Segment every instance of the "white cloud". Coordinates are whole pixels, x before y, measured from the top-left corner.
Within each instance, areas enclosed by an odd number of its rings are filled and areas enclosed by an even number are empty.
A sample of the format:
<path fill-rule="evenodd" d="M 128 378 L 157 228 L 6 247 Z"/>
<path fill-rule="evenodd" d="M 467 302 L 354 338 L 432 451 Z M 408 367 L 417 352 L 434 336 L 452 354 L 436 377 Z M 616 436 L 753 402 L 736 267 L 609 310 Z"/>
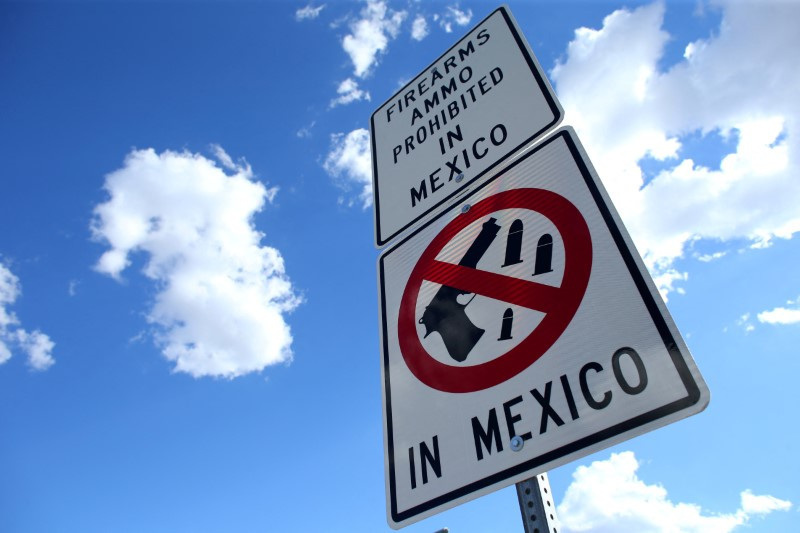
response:
<path fill-rule="evenodd" d="M 153 327 L 152 333 L 164 356 L 175 365 L 173 370 L 196 376 L 216 376 L 230 378 L 261 370 L 267 366 L 291 360 L 292 337 L 284 316 L 301 303 L 286 274 L 282 257 L 277 249 L 260 245 L 263 235 L 254 228 L 252 219 L 277 192 L 255 180 L 249 165 L 236 163 L 217 145 L 213 150 L 230 174 L 202 155 L 168 151 L 158 154 L 152 149 L 134 150 L 126 157 L 123 167 L 107 175 L 104 187 L 109 196 L 107 201 L 95 207 L 91 226 L 93 237 L 109 246 L 95 265 L 96 270 L 117 279 L 131 263 L 130 255 L 140 252 L 146 256 L 143 274 L 153 281 L 157 292 L 146 319 Z"/>
<path fill-rule="evenodd" d="M 310 4 L 305 7 L 298 9 L 295 14 L 296 20 L 300 21 L 308 19 L 313 19 L 318 17 L 320 13 L 324 8 L 325 4 L 315 7 Z"/>
<path fill-rule="evenodd" d="M 331 136 L 332 147 L 323 165 L 328 174 L 337 179 L 337 183 L 345 190 L 349 190 L 351 184 L 361 188 L 359 197 L 364 208 L 369 207 L 372 203 L 372 180 L 370 136 L 366 129 L 361 128 L 352 131 L 347 134 L 339 133 Z"/>
<path fill-rule="evenodd" d="M 793 301 L 791 300 L 787 301 L 787 305 L 792 307 L 777 307 L 771 310 L 760 312 L 757 316 L 759 322 L 777 325 L 787 325 L 800 323 L 800 298 Z"/>
<path fill-rule="evenodd" d="M 19 280 L 4 264 L 0 263 L 0 365 L 12 358 L 12 347 L 15 346 L 27 354 L 29 366 L 35 370 L 41 371 L 47 369 L 55 363 L 52 352 L 55 345 L 47 335 L 36 329 L 31 333 L 21 327 L 17 316 L 7 308 L 14 303 L 21 293 L 21 288 Z"/>
<path fill-rule="evenodd" d="M 420 15 L 417 15 L 412 23 L 411 36 L 414 40 L 421 41 L 429 34 L 429 30 L 427 22 L 424 16 Z"/>
<path fill-rule="evenodd" d="M 670 35 L 662 29 L 665 5 L 658 3 L 632 10 L 618 10 L 605 18 L 602 29 L 578 28 L 563 60 L 551 72 L 568 121 L 574 125 L 649 268 L 659 277 L 699 239 L 715 239 L 723 242 L 743 238 L 755 246 L 767 246 L 774 238 L 789 238 L 800 229 L 800 182 L 796 178 L 800 169 L 800 104 L 794 88 L 800 85 L 800 72 L 792 55 L 785 52 L 800 47 L 800 35 L 792 24 L 800 15 L 800 3 L 773 3 L 768 10 L 755 3 L 721 0 L 722 22 L 713 37 L 687 44 L 684 59 L 664 72 L 658 68 Z M 720 136 L 735 143 L 735 148 L 710 169 L 680 155 L 689 135 Z M 640 163 L 646 156 L 663 162 L 667 168 L 646 184 Z"/>
<path fill-rule="evenodd" d="M 345 36 L 342 42 L 343 49 L 348 53 L 353 64 L 355 76 L 362 78 L 368 75 L 371 69 L 378 59 L 378 54 L 386 52 L 390 39 L 396 38 L 401 24 L 407 15 L 405 11 L 393 11 L 388 9 L 385 1 L 375 0 L 368 0 L 366 5 L 360 13 L 361 18 L 351 24 L 350 29 L 351 33 Z"/>
<path fill-rule="evenodd" d="M 726 533 L 745 525 L 755 516 L 762 516 L 774 511 L 791 509 L 791 503 L 768 495 L 754 495 L 749 489 L 740 493 L 741 507 L 733 513 L 727 514 L 706 512 L 698 505 L 690 503 L 675 503 L 669 500 L 666 489 L 660 485 L 650 485 L 638 478 L 637 471 L 640 465 L 632 451 L 612 454 L 608 460 L 592 462 L 589 466 L 579 466 L 573 474 L 573 480 L 567 489 L 562 503 L 557 507 L 563 532 L 578 532 L 609 533 L 621 531 L 635 531 L 639 533 L 669 533 L 673 532 Z"/>
<path fill-rule="evenodd" d="M 45 370 L 54 364 L 55 360 L 52 356 L 52 351 L 55 345 L 47 335 L 37 330 L 30 333 L 22 329 L 15 330 L 17 342 L 21 348 L 28 356 L 28 362 L 31 367 L 36 370 Z"/>
<path fill-rule="evenodd" d="M 13 312 L 9 311 L 7 307 L 15 302 L 20 292 L 19 281 L 17 277 L 4 265 L 0 262 L 0 364 L 4 363 L 10 359 L 12 355 L 10 348 L 5 343 L 14 337 L 10 334 L 10 329 L 18 324 L 18 320 Z"/>
<path fill-rule="evenodd" d="M 5 329 L 18 323 L 18 321 L 14 313 L 7 310 L 6 306 L 14 303 L 20 294 L 21 290 L 19 280 L 4 264 L 0 263 L 0 328 Z"/>
<path fill-rule="evenodd" d="M 779 307 L 772 310 L 762 312 L 757 315 L 759 321 L 763 323 L 778 324 L 791 324 L 800 323 L 800 309 L 790 309 Z"/>
<path fill-rule="evenodd" d="M 348 78 L 339 84 L 337 91 L 338 97 L 330 102 L 330 108 L 340 105 L 346 105 L 355 101 L 364 100 L 370 101 L 371 99 L 369 92 L 360 89 L 357 81 L 350 78 Z"/>
<path fill-rule="evenodd" d="M 770 512 L 778 510 L 783 511 L 788 511 L 792 506 L 791 502 L 779 499 L 769 495 L 755 495 L 748 489 L 741 493 L 741 508 L 744 513 L 749 514 L 766 514 Z"/>
<path fill-rule="evenodd" d="M 458 4 L 452 6 L 448 6 L 444 14 L 434 16 L 434 20 L 438 22 L 445 32 L 450 33 L 453 31 L 453 26 L 454 24 L 462 27 L 468 25 L 472 19 L 473 14 L 470 8 L 464 11 L 459 8 Z"/>

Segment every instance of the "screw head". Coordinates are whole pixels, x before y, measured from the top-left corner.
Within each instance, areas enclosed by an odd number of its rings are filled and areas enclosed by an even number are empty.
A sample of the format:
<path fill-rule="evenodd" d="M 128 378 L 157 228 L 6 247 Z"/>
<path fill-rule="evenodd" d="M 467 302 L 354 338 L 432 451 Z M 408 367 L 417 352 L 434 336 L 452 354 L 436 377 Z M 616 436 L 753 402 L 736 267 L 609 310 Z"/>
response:
<path fill-rule="evenodd" d="M 464 175 L 463 173 L 459 173 L 455 178 L 455 180 L 458 184 L 460 182 L 464 179 Z"/>
<path fill-rule="evenodd" d="M 471 206 L 470 204 L 464 204 L 461 208 L 461 214 L 466 213 L 470 210 Z"/>
<path fill-rule="evenodd" d="M 510 443 L 511 450 L 516 452 L 521 450 L 524 446 L 524 439 L 519 436 L 515 436 L 511 438 Z"/>

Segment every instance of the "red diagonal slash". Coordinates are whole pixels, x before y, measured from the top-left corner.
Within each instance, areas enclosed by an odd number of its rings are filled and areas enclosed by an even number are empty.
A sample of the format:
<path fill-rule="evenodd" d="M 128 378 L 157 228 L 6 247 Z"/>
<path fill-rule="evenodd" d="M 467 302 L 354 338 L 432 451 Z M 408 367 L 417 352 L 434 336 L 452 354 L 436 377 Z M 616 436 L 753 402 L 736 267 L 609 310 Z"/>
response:
<path fill-rule="evenodd" d="M 554 303 L 558 301 L 560 289 L 556 287 L 485 271 L 434 260 L 422 274 L 423 278 L 429 281 L 461 290 L 517 305 L 545 313 L 553 309 Z"/>
<path fill-rule="evenodd" d="M 591 234 L 581 213 L 569 200 L 551 191 L 532 188 L 521 188 L 501 192 L 480 201 L 446 225 L 422 253 L 410 275 L 401 300 L 398 319 L 398 339 L 402 356 L 409 369 L 420 381 L 440 391 L 458 393 L 482 390 L 506 381 L 526 369 L 547 352 L 563 333 L 574 317 L 586 291 L 591 273 L 592 257 Z M 443 363 L 431 356 L 421 344 L 415 316 L 417 298 L 424 280 L 543 312 L 545 316 L 527 337 L 504 354 L 484 363 L 470 366 L 456 366 Z M 556 287 L 436 260 L 439 253 L 466 227 L 499 211 L 512 208 L 525 209 L 542 214 L 554 224 L 564 244 L 565 264 L 561 285 Z"/>

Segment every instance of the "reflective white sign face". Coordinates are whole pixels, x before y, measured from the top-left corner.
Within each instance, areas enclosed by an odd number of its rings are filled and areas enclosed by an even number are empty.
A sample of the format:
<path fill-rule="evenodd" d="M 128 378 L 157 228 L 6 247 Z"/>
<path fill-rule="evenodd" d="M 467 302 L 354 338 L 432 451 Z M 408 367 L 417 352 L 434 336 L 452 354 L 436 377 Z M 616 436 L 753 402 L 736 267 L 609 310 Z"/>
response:
<path fill-rule="evenodd" d="M 501 6 L 481 22 L 460 41 L 374 112 L 371 118 L 371 128 L 376 244 L 380 246 L 436 210 L 467 186 L 477 183 L 489 171 L 504 162 L 512 152 L 541 136 L 560 122 L 563 112 L 541 68 L 508 10 Z"/>
<path fill-rule="evenodd" d="M 573 131 L 564 127 L 386 251 L 379 258 L 383 366 L 385 451 L 388 520 L 396 528 L 524 479 L 703 410 L 708 403 L 709 392 L 659 294 Z"/>

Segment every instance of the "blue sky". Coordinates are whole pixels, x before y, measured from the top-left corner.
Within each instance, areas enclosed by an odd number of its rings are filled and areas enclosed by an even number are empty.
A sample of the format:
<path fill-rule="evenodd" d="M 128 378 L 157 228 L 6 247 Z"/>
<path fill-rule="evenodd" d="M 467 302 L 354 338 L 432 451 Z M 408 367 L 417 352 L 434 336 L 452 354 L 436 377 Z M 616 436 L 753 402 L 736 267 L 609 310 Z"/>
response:
<path fill-rule="evenodd" d="M 486 2 L 7 2 L 0 4 L 0 446 L 0 531 L 389 531 L 385 516 L 378 306 L 368 139 L 369 114 L 498 5 Z M 712 393 L 711 405 L 700 414 L 549 472 L 564 531 L 787 531 L 797 529 L 800 462 L 796 456 L 800 322 L 799 173 L 800 162 L 796 2 L 507 2 L 566 110 L 564 123 L 574 126 L 664 297 Z M 515 492 L 510 487 L 407 527 L 416 532 L 521 531 Z"/>

